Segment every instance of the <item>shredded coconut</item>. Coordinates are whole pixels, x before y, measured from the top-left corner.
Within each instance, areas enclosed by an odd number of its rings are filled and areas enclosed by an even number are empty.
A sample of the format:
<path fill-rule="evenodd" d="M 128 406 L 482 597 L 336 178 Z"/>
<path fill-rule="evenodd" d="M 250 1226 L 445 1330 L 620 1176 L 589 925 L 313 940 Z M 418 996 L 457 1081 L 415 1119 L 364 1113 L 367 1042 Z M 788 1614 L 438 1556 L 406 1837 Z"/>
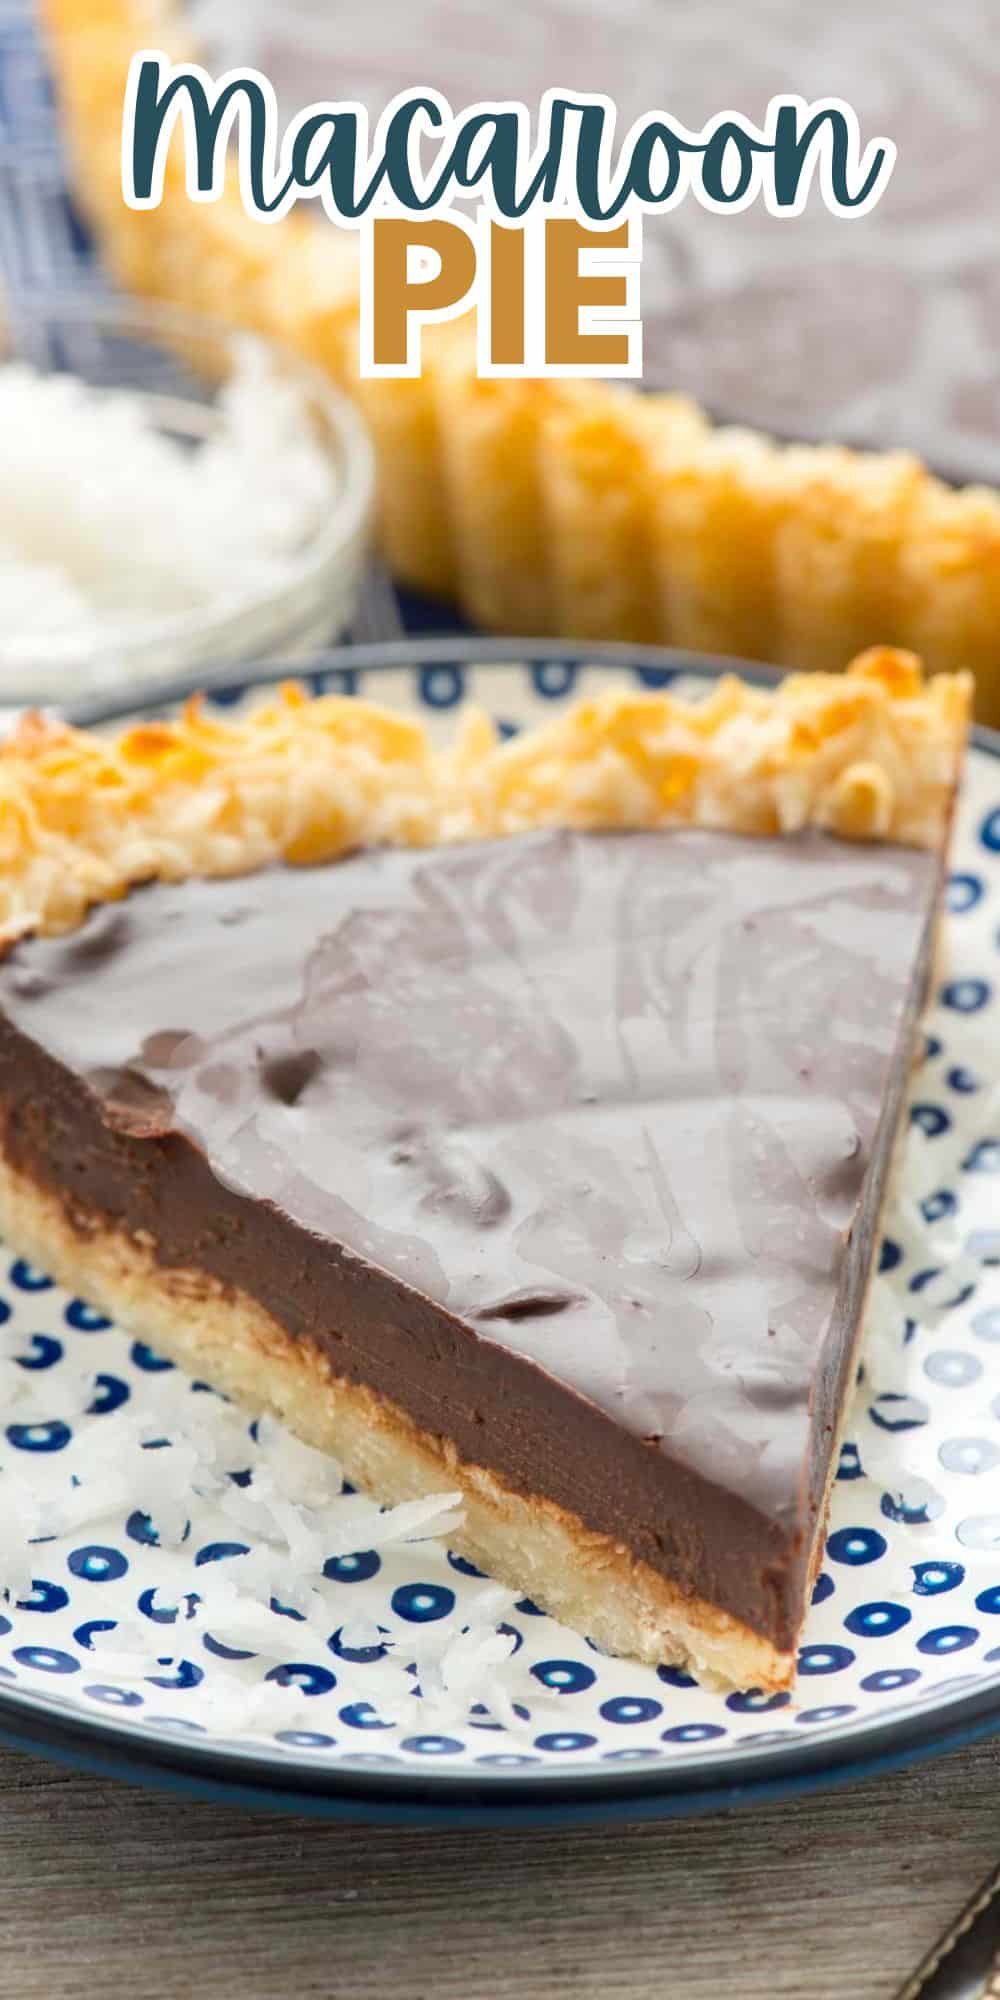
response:
<path fill-rule="evenodd" d="M 246 1417 L 217 1394 L 196 1393 L 181 1371 L 172 1372 L 120 1410 L 98 1415 L 82 1396 L 95 1377 L 72 1367 L 70 1393 L 61 1396 L 56 1382 L 63 1369 L 33 1372 L 19 1366 L 13 1350 L 0 1354 L 0 1364 L 18 1396 L 18 1421 L 44 1423 L 59 1409 L 73 1410 L 73 1439 L 54 1461 L 34 1465 L 30 1480 L 18 1467 L 0 1466 L 0 1598 L 22 1603 L 57 1551 L 46 1546 L 44 1567 L 34 1544 L 105 1528 L 111 1539 L 129 1517 L 144 1517 L 151 1559 L 163 1572 L 142 1617 L 116 1612 L 113 1629 L 93 1629 L 84 1643 L 101 1680 L 127 1688 L 154 1680 L 167 1713 L 175 1675 L 210 1642 L 213 1683 L 199 1697 L 199 1715 L 230 1736 L 316 1725 L 308 1691 L 279 1677 L 287 1659 L 326 1664 L 335 1634 L 339 1697 L 369 1703 L 381 1722 L 445 1728 L 463 1723 L 474 1706 L 506 1726 L 519 1727 L 512 1690 L 506 1683 L 516 1639 L 499 1628 L 514 1604 L 514 1592 L 487 1582 L 450 1614 L 424 1630 L 389 1612 L 385 1626 L 353 1611 L 346 1619 L 343 1588 L 324 1574 L 329 1558 L 367 1548 L 389 1553 L 422 1543 L 430 1575 L 445 1560 L 442 1540 L 463 1520 L 457 1492 L 428 1496 L 385 1509 L 344 1486 L 338 1464 L 295 1439 L 269 1416 L 248 1427 Z M 234 1545 L 224 1560 L 197 1560 L 199 1547 L 213 1535 Z"/>
<path fill-rule="evenodd" d="M 337 472 L 310 424 L 302 385 L 276 371 L 258 342 L 238 341 L 236 367 L 220 392 L 205 440 L 197 447 L 156 427 L 151 400 L 125 390 L 95 389 L 72 375 L 43 375 L 19 362 L 0 367 L 0 433 L 4 441 L 0 504 L 0 682 L 23 686 L 34 646 L 60 664 L 65 695 L 74 693 L 74 665 L 87 661 L 87 687 L 95 684 L 91 660 L 103 661 L 98 678 L 111 678 L 116 649 L 139 641 L 152 627 L 196 613 L 223 614 L 285 583 L 338 500 Z"/>

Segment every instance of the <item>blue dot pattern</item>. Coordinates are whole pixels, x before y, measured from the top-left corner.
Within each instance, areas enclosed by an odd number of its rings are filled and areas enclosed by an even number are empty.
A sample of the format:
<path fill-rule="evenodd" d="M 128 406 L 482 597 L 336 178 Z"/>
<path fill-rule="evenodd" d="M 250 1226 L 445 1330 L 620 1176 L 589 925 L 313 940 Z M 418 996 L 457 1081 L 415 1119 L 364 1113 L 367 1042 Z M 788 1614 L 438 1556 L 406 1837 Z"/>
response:
<path fill-rule="evenodd" d="M 11 1284 L 20 1292 L 38 1293 L 52 1289 L 53 1282 L 47 1274 L 38 1270 L 23 1259 L 17 1258 L 10 1264 L 9 1275 Z"/>
<path fill-rule="evenodd" d="M 547 700 L 562 698 L 572 694 L 575 689 L 578 668 L 573 661 L 548 660 L 536 664 L 532 670 L 532 683 L 536 692 Z"/>
<path fill-rule="evenodd" d="M 860 1525 L 856 1527 L 837 1528 L 828 1535 L 826 1549 L 828 1559 L 838 1563 L 852 1566 L 867 1565 L 877 1561 L 886 1554 L 887 1544 L 885 1535 L 873 1528 Z"/>
<path fill-rule="evenodd" d="M 69 1426 L 59 1419 L 45 1422 L 29 1423 L 10 1423 L 5 1430 L 6 1442 L 16 1450 L 30 1453 L 47 1454 L 62 1451 L 70 1444 L 72 1434 Z"/>
<path fill-rule="evenodd" d="M 664 1713 L 662 1703 L 648 1697 L 638 1696 L 625 1696 L 610 1699 L 601 1704 L 599 1712 L 605 1721 L 619 1725 L 635 1725 L 647 1722 Z"/>
<path fill-rule="evenodd" d="M 80 1663 L 75 1656 L 59 1649 L 36 1645 L 13 1647 L 12 1658 L 22 1666 L 29 1667 L 41 1672 L 52 1674 L 71 1674 L 79 1671 Z"/>
<path fill-rule="evenodd" d="M 379 1729 L 388 1729 L 392 1727 L 391 1722 L 380 1716 L 370 1703 L 362 1701 L 348 1704 L 340 1710 L 340 1718 L 349 1728 L 366 1730 Z"/>
<path fill-rule="evenodd" d="M 941 999 L 943 1005 L 964 1013 L 978 1012 L 990 1002 L 992 991 L 991 982 L 980 978 L 968 978 L 947 983 L 942 990 Z"/>
<path fill-rule="evenodd" d="M 92 1545 L 74 1549 L 68 1558 L 68 1566 L 72 1575 L 84 1581 L 103 1583 L 115 1581 L 124 1576 L 129 1567 L 128 1559 L 122 1552 L 113 1547 Z"/>
<path fill-rule="evenodd" d="M 536 1664 L 531 1670 L 533 1675 L 543 1686 L 560 1694 L 576 1694 L 593 1686 L 597 1678 L 596 1670 L 583 1662 L 561 1658 L 545 1660 Z"/>
<path fill-rule="evenodd" d="M 901 1630 L 910 1620 L 912 1614 L 905 1605 L 886 1601 L 879 1601 L 858 1606 L 848 1613 L 844 1621 L 845 1629 L 858 1637 L 887 1638 Z"/>
<path fill-rule="evenodd" d="M 47 1579 L 33 1578 L 29 1593 L 17 1599 L 17 1609 L 43 1613 L 50 1615 L 63 1611 L 69 1603 L 69 1591 L 62 1585 Z"/>
<path fill-rule="evenodd" d="M 934 1596 L 958 1588 L 964 1580 L 966 1572 L 963 1564 L 953 1561 L 921 1561 L 913 1565 L 913 1591 L 916 1596 Z"/>
<path fill-rule="evenodd" d="M 950 876 L 947 886 L 946 897 L 947 909 L 952 915 L 962 914 L 975 908 L 980 903 L 985 892 L 985 884 L 982 875 L 974 872 L 955 872 Z"/>
<path fill-rule="evenodd" d="M 133 1342 L 130 1349 L 130 1358 L 134 1366 L 145 1372 L 154 1373 L 170 1371 L 173 1367 L 172 1363 L 156 1354 L 153 1349 L 141 1342 Z"/>
<path fill-rule="evenodd" d="M 445 664 L 423 667 L 420 671 L 420 697 L 426 705 L 434 709 L 449 708 L 461 702 L 465 688 L 464 670 L 460 667 Z"/>
<path fill-rule="evenodd" d="M 338 1657 L 357 1664 L 388 1656 L 388 1649 L 384 1644 L 360 1645 L 349 1643 L 345 1635 L 347 1628 L 340 1627 L 330 1637 L 328 1643 L 330 1651 Z"/>
<path fill-rule="evenodd" d="M 449 1615 L 455 1604 L 455 1592 L 447 1586 L 418 1582 L 399 1586 L 392 1594 L 391 1607 L 396 1616 L 407 1621 L 420 1624 L 438 1620 Z"/>
<path fill-rule="evenodd" d="M 928 1102 L 920 1102 L 912 1105 L 910 1112 L 911 1124 L 929 1138 L 939 1138 L 951 1129 L 951 1118 L 948 1111 L 941 1105 Z"/>
<path fill-rule="evenodd" d="M 320 1665 L 293 1662 L 275 1666 L 268 1671 L 266 1678 L 283 1686 L 295 1685 L 305 1696 L 314 1697 L 328 1693 L 337 1686 L 337 1675 Z"/>
<path fill-rule="evenodd" d="M 58 1339 L 47 1334 L 33 1333 L 30 1337 L 30 1352 L 26 1351 L 17 1356 L 18 1365 L 25 1370 L 41 1370 L 56 1365 L 63 1357 L 63 1343 Z"/>
<path fill-rule="evenodd" d="M 381 1566 L 381 1558 L 375 1551 L 369 1550 L 330 1558 L 324 1565 L 324 1576 L 333 1581 L 351 1583 L 364 1583 L 377 1574 Z"/>
<path fill-rule="evenodd" d="M 85 1302 L 78 1299 L 72 1299 L 66 1304 L 64 1316 L 67 1326 L 77 1332 L 90 1333 L 98 1333 L 106 1330 L 111 1323 L 107 1318 Z"/>
<path fill-rule="evenodd" d="M 328 1555 L 321 1580 L 327 1623 L 306 1620 L 291 1565 L 260 1608 L 275 1635 L 260 1645 L 207 1615 L 217 1584 L 234 1580 L 255 1536 L 194 1494 L 185 1538 L 162 1545 L 156 1522 L 136 1504 L 37 1544 L 31 1582 L 0 1598 L 0 1706 L 11 1688 L 98 1722 L 208 1743 L 227 1737 L 219 1691 L 237 1682 L 292 1706 L 261 1725 L 272 1754 L 297 1762 L 474 1775 L 484 1788 L 532 1772 L 728 1759 L 735 1745 L 788 1745 L 812 1731 L 834 1735 L 933 1701 L 937 1688 L 1000 1682 L 1000 1224 L 1000 1132 L 991 1065 L 1000 1019 L 1000 771 L 984 754 L 973 758 L 948 889 L 948 971 L 926 1025 L 926 1058 L 912 1093 L 908 1157 L 877 1260 L 879 1339 L 870 1345 L 839 1460 L 828 1542 L 816 1575 L 794 1690 L 709 1691 L 680 1665 L 649 1668 L 611 1658 L 587 1638 L 555 1625 L 526 1597 L 499 1614 L 519 1733 L 512 1737 L 484 1698 L 462 1722 L 441 1719 L 416 1696 L 433 1685 L 434 1661 L 489 1581 L 474 1560 L 428 1543 Z M 155 1440 L 158 1411 L 184 1384 L 173 1364 L 23 1259 L 0 1260 L 0 1345 L 25 1387 L 0 1427 L 0 1471 L 63 1490 L 84 1450 L 113 1463 L 117 1425 L 142 1423 Z M 566 655 L 507 668 L 493 693 L 489 670 L 441 658 L 413 671 L 413 702 L 425 711 L 453 711 L 465 697 L 499 711 L 507 734 L 598 685 L 598 672 L 567 648 Z M 149 1655 L 129 1678 L 107 1668 L 119 1628 L 134 1635 L 137 1625 L 149 1634 Z M 69 1419 L 65 1400 L 44 1390 L 81 1365 L 96 1383 L 85 1414 Z M 380 1704 L 378 1674 L 393 1661 L 411 1693 L 401 1704 Z M 339 691 L 378 697 L 377 679 L 353 667 L 337 683 Z M 669 684 L 676 670 L 653 666 L 634 678 L 651 687 Z M 246 1487 L 253 1436 L 231 1477 Z"/>
<path fill-rule="evenodd" d="M 978 1628 L 966 1625 L 952 1625 L 935 1628 L 923 1634 L 917 1641 L 918 1651 L 925 1654 L 946 1655 L 965 1650 L 976 1643 L 980 1635 Z"/>
<path fill-rule="evenodd" d="M 806 1644 L 799 1649 L 798 1670 L 800 1675 L 822 1675 L 839 1673 L 853 1663 L 855 1655 L 851 1648 L 837 1644 Z"/>

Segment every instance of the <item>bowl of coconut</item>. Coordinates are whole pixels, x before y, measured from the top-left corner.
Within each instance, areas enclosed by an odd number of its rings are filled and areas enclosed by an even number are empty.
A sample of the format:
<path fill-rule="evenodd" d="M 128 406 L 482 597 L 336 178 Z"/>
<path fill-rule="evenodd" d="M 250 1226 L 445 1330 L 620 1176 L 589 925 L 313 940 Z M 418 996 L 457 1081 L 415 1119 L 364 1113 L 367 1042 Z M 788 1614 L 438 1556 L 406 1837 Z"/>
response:
<path fill-rule="evenodd" d="M 370 441 L 352 405 L 320 374 L 267 340 L 163 309 L 75 298 L 18 304 L 0 335 L 0 708 L 42 703 L 58 708 L 131 691 L 189 671 L 218 679 L 236 661 L 304 658 L 346 629 L 356 602 L 372 515 L 374 471 Z"/>

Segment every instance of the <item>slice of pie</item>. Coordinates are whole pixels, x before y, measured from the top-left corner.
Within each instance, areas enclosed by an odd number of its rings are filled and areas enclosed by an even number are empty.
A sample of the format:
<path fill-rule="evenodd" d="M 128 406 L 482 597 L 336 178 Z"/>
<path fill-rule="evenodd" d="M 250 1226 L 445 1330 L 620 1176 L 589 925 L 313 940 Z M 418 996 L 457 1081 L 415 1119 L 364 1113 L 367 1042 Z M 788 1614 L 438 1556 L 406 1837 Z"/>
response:
<path fill-rule="evenodd" d="M 814 1569 L 933 938 L 970 689 L 962 678 L 923 683 L 915 661 L 877 653 L 839 677 L 799 677 L 768 693 L 723 681 L 701 705 L 618 690 L 581 702 L 540 732 L 500 745 L 484 717 L 469 716 L 450 751 L 434 751 L 417 725 L 354 701 L 284 696 L 227 725 L 192 705 L 182 719 L 102 739 L 34 718 L 1 753 L 0 1220 L 12 1244 L 201 1376 L 337 1454 L 353 1479 L 387 1501 L 458 1486 L 466 1499 L 460 1550 L 609 1649 L 768 1688 L 788 1684 Z"/>

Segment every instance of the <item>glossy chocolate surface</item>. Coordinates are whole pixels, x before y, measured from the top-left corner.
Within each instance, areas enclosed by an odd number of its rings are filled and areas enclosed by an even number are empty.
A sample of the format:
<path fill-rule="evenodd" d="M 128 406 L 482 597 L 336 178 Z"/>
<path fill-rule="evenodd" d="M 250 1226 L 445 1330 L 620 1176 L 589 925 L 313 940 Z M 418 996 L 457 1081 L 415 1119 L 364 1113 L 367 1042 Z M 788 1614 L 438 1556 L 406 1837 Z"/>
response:
<path fill-rule="evenodd" d="M 366 853 L 312 870 L 271 870 L 238 880 L 150 886 L 93 913 L 72 937 L 23 941 L 0 968 L 0 1093 L 8 1108 L 7 1155 L 114 1225 L 150 1231 L 166 1264 L 196 1263 L 260 1299 L 287 1328 L 525 1492 L 548 1494 L 679 1581 L 786 1645 L 794 1635 L 922 988 L 938 862 L 922 852 L 842 844 L 817 833 L 775 841 L 682 830 L 639 834 L 544 833 L 460 848 Z"/>

